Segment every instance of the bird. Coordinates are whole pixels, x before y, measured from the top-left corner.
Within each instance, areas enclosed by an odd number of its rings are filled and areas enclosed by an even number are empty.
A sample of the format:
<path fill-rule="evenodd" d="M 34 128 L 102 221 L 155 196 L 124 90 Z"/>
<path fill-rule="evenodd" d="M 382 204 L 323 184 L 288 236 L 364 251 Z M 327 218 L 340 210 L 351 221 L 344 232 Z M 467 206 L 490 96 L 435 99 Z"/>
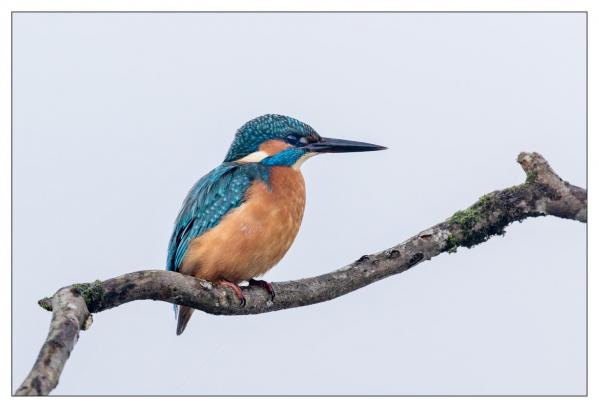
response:
<path fill-rule="evenodd" d="M 326 153 L 360 152 L 382 150 L 387 147 L 363 142 L 321 137 L 312 127 L 292 117 L 276 114 L 266 114 L 250 120 L 238 129 L 223 162 L 196 182 L 184 200 L 168 245 L 167 270 L 189 275 L 232 289 L 242 307 L 246 303 L 239 284 L 244 282 L 262 287 L 274 301 L 276 295 L 270 283 L 256 278 L 262 276 L 282 259 L 292 244 L 300 228 L 305 206 L 305 185 L 300 167 L 310 157 Z M 176 334 L 182 335 L 194 310 L 188 306 L 174 306 L 177 321 Z"/>

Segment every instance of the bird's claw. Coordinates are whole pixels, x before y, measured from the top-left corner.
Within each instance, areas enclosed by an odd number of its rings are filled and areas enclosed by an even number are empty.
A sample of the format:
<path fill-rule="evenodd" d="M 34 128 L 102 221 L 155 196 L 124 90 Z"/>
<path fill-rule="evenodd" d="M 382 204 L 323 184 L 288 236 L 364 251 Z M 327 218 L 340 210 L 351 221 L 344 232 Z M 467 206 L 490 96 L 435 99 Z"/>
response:
<path fill-rule="evenodd" d="M 240 287 L 236 284 L 230 281 L 223 279 L 221 279 L 216 282 L 220 285 L 231 288 L 236 296 L 240 302 L 240 306 L 243 307 L 246 305 L 246 300 L 242 292 Z"/>
<path fill-rule="evenodd" d="M 275 297 L 275 292 L 273 287 L 271 283 L 263 280 L 259 280 L 251 279 L 247 283 L 251 286 L 257 286 L 261 287 L 267 291 L 271 298 L 271 301 L 274 301 Z"/>

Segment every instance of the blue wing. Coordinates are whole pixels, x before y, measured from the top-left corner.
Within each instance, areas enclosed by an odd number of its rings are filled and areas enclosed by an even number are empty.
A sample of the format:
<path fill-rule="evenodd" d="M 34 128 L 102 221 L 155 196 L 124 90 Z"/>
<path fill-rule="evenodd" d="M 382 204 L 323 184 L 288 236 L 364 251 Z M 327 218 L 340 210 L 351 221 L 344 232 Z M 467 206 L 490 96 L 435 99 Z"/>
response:
<path fill-rule="evenodd" d="M 167 270 L 178 271 L 191 240 L 201 235 L 218 224 L 227 213 L 241 205 L 244 201 L 245 193 L 254 180 L 258 179 L 268 183 L 268 172 L 266 167 L 257 163 L 240 164 L 234 163 L 223 163 L 199 180 L 190 191 L 185 199 L 181 210 L 177 218 L 174 230 L 169 243 L 167 262 Z"/>

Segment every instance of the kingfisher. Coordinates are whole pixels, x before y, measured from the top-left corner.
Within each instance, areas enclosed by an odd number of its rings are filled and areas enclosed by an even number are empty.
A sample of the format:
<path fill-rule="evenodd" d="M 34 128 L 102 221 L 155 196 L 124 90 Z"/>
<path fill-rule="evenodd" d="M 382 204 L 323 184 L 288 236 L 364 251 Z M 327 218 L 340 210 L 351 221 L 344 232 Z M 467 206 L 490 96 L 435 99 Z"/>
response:
<path fill-rule="evenodd" d="M 265 288 L 274 302 L 275 294 L 270 283 L 256 278 L 264 274 L 280 261 L 290 247 L 300 228 L 305 206 L 305 186 L 300 167 L 308 158 L 324 153 L 362 152 L 387 149 L 382 146 L 362 142 L 321 137 L 311 126 L 291 117 L 268 113 L 251 120 L 238 129 L 223 163 L 201 178 L 190 190 L 177 217 L 168 248 L 167 270 L 189 275 L 231 288 L 243 307 L 245 298 L 238 284 L 245 282 Z M 188 306 L 174 306 L 177 322 L 176 335 L 182 334 L 194 310 Z"/>

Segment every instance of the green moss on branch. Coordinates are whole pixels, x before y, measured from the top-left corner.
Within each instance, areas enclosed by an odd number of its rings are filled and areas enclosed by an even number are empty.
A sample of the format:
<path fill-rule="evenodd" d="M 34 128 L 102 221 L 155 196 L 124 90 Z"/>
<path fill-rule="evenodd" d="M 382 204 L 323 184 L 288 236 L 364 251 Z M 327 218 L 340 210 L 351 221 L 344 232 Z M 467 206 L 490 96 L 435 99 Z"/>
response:
<path fill-rule="evenodd" d="M 44 309 L 48 311 L 52 311 L 52 298 L 47 297 L 42 299 L 41 298 L 38 302 L 38 305 Z"/>
<path fill-rule="evenodd" d="M 541 187 L 533 184 L 537 174 L 532 172 L 528 175 L 526 183 L 484 195 L 474 204 L 467 209 L 458 211 L 447 221 L 452 233 L 446 240 L 446 247 L 448 252 L 455 252 L 460 245 L 469 248 L 486 241 L 493 236 L 505 234 L 505 229 L 512 221 L 518 221 L 526 217 L 544 215 L 518 204 L 522 202 L 530 202 L 531 196 L 536 194 L 536 189 Z"/>
<path fill-rule="evenodd" d="M 534 171 L 530 170 L 528 171 L 526 171 L 526 183 L 527 183 L 531 184 L 536 182 L 538 178 L 538 174 Z"/>
<path fill-rule="evenodd" d="M 459 240 L 452 234 L 451 234 L 447 237 L 446 242 L 446 251 L 449 253 L 453 253 L 457 252 L 457 249 L 460 245 L 460 240 Z"/>
<path fill-rule="evenodd" d="M 97 280 L 91 283 L 75 284 L 72 285 L 72 290 L 82 296 L 89 310 L 95 310 L 100 309 L 102 305 L 105 292 L 100 280 Z"/>

